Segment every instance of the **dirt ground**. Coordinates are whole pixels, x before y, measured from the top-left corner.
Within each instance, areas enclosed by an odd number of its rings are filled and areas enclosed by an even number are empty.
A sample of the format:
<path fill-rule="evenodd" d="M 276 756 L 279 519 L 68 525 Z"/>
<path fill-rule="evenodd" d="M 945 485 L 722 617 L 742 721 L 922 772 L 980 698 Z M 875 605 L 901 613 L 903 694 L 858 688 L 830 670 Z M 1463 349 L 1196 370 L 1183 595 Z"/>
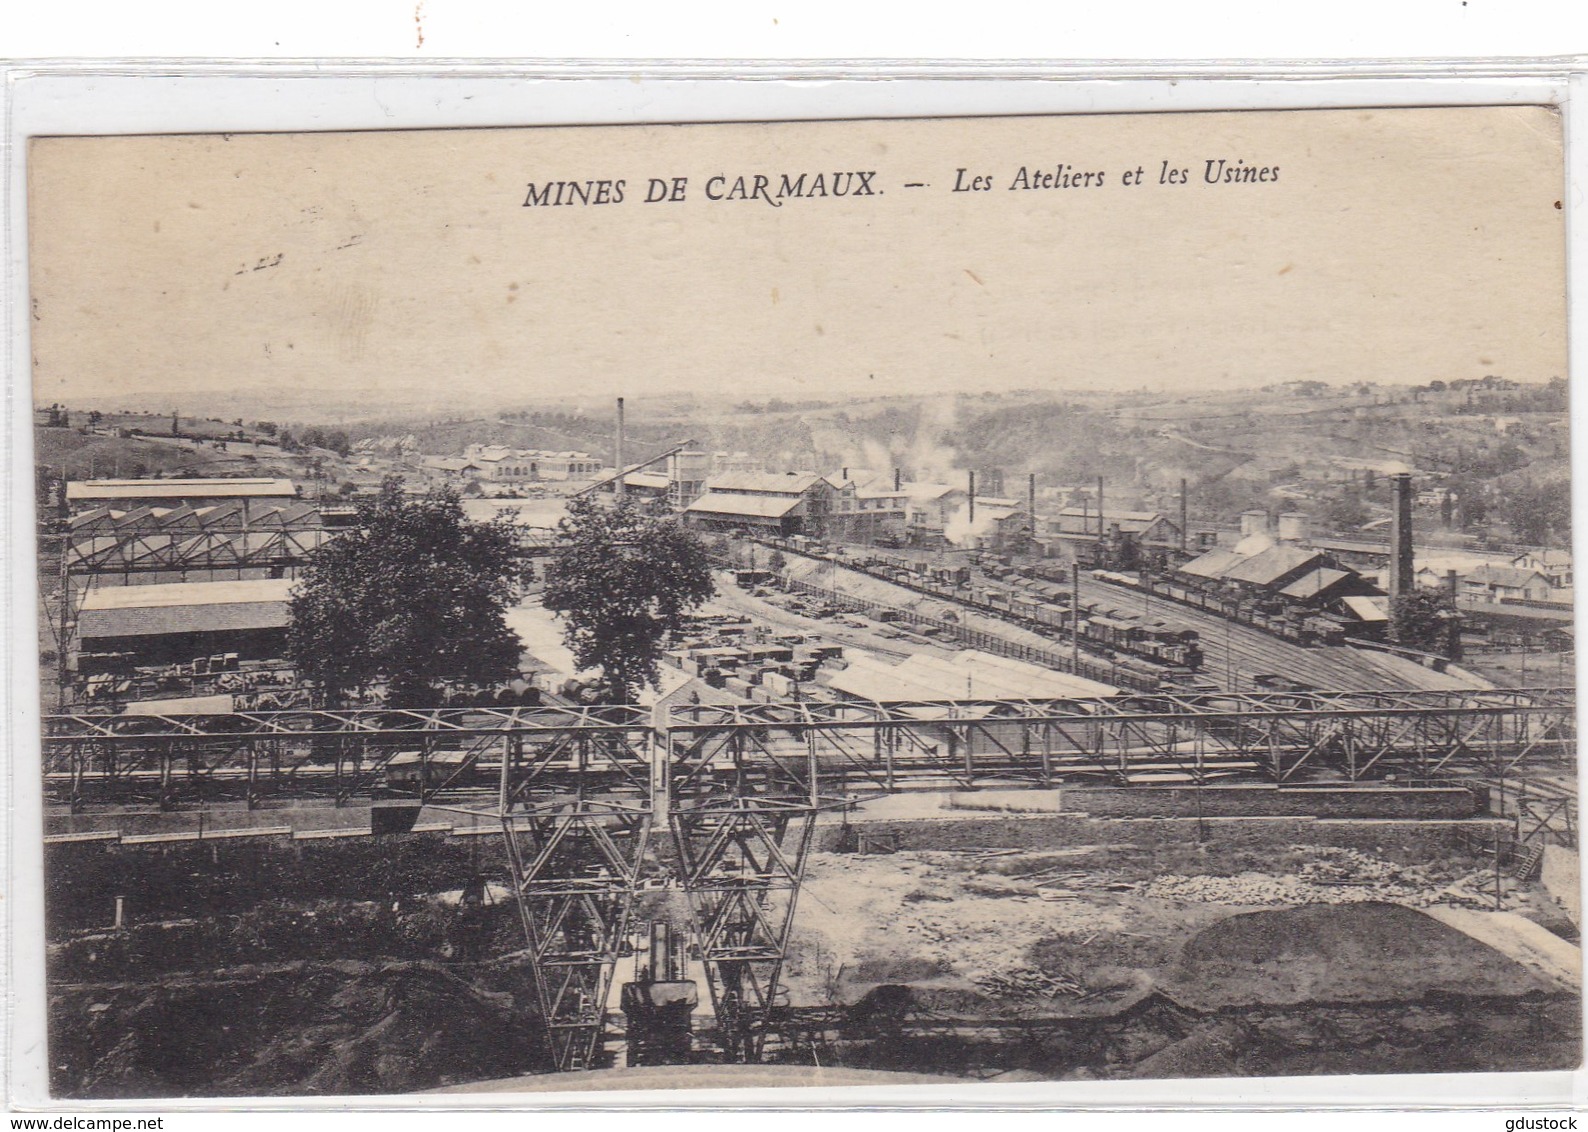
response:
<path fill-rule="evenodd" d="M 51 1092 L 58 1096 L 89 1098 L 196 1096 L 345 1095 L 405 1092 L 527 1072 L 537 1067 L 531 991 L 512 970 L 477 969 L 466 977 L 435 963 L 337 961 L 246 967 L 122 983 L 65 984 L 51 988 Z"/>
<path fill-rule="evenodd" d="M 1569 652 L 1549 652 L 1533 649 L 1524 652 L 1520 650 L 1470 653 L 1461 663 L 1463 667 L 1486 677 L 1503 687 L 1574 687 L 1576 682 L 1574 656 Z"/>
<path fill-rule="evenodd" d="M 1545 989 L 1541 981 L 1498 952 L 1420 912 L 1417 905 L 1475 906 L 1482 878 L 1464 862 L 1398 862 L 1363 851 L 1315 846 L 1272 847 L 1270 872 L 1259 871 L 1244 853 L 1228 862 L 1204 861 L 1197 875 L 1181 875 L 1157 852 L 1138 852 L 1129 843 L 1034 850 L 905 851 L 876 855 L 814 854 L 801 900 L 789 968 L 790 997 L 794 1003 L 854 1002 L 879 985 L 904 982 L 980 1008 L 1082 1016 L 1108 1012 L 1154 987 L 1202 1005 L 1370 998 L 1415 998 L 1431 990 L 1505 995 Z M 1508 906 L 1528 909 L 1569 932 L 1558 913 L 1552 920 L 1527 885 L 1507 885 Z"/>
<path fill-rule="evenodd" d="M 875 856 L 816 854 L 810 863 L 788 969 L 793 1004 L 838 1003 L 850 1029 L 813 1055 L 820 1063 L 915 1072 L 950 1072 L 980 1079 L 1087 1079 L 1541 1070 L 1571 1068 L 1581 1062 L 1580 996 L 1412 903 L 1480 918 L 1462 887 L 1469 862 L 1323 846 L 1270 846 L 1266 873 L 1243 846 L 1221 856 L 1215 846 L 1198 875 L 1165 874 L 1164 863 L 1191 873 L 1158 846 L 1119 844 L 1023 850 L 903 851 Z M 1564 915 L 1542 908 L 1536 914 L 1570 934 Z M 1382 899 L 1388 889 L 1408 903 Z"/>

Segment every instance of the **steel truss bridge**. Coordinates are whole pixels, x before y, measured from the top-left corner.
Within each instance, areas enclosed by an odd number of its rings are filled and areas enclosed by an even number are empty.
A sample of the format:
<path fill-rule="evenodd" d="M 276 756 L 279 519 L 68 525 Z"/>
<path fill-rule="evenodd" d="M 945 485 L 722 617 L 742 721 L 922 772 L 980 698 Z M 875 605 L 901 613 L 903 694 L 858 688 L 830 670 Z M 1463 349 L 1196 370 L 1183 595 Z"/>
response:
<path fill-rule="evenodd" d="M 1351 693 L 1160 694 L 1062 701 L 990 700 L 617 707 L 243 712 L 208 716 L 63 715 L 48 718 L 43 748 L 46 791 L 77 808 L 96 802 L 146 801 L 169 808 L 228 797 L 254 806 L 274 796 L 323 797 L 342 802 L 380 792 L 393 758 L 418 768 L 412 800 L 493 818 L 501 825 L 549 1048 L 561 1069 L 592 1066 L 600 1052 L 615 968 L 642 893 L 659 886 L 681 889 L 687 899 L 726 1057 L 757 1061 L 780 1013 L 779 982 L 817 815 L 898 790 L 1053 785 L 1078 779 L 1127 783 L 1164 772 L 1193 785 L 1238 773 L 1285 785 L 1317 774 L 1337 780 L 1510 781 L 1576 766 L 1575 696 L 1572 689 Z"/>

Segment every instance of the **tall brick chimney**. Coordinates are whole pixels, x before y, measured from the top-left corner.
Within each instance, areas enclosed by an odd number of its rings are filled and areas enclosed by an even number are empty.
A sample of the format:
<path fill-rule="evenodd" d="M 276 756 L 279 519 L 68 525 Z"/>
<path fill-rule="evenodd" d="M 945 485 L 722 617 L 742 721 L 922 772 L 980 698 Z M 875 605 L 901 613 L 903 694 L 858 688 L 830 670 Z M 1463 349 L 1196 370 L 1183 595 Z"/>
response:
<path fill-rule="evenodd" d="M 1410 473 L 1403 472 L 1392 475 L 1393 509 L 1389 582 L 1389 594 L 1392 601 L 1412 591 L 1415 583 L 1412 520 L 1412 490 Z"/>

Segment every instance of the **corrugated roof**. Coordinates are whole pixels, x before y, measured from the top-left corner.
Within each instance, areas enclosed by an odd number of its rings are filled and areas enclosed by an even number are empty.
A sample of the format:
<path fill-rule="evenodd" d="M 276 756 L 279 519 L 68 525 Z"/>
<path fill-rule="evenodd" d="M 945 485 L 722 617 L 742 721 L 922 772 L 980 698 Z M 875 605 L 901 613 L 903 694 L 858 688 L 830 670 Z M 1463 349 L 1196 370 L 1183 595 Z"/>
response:
<path fill-rule="evenodd" d="M 1318 567 L 1281 589 L 1281 594 L 1300 599 L 1315 597 L 1339 582 L 1351 576 L 1349 572 L 1327 567 Z"/>
<path fill-rule="evenodd" d="M 625 486 L 630 486 L 658 490 L 666 490 L 671 486 L 671 481 L 667 475 L 659 473 L 649 473 L 633 472 L 624 477 Z"/>
<path fill-rule="evenodd" d="M 1485 564 L 1472 571 L 1467 577 L 1466 581 L 1488 585 L 1494 585 L 1518 589 L 1523 588 L 1535 580 L 1547 586 L 1549 580 L 1535 570 Z"/>
<path fill-rule="evenodd" d="M 1048 696 L 1068 697 L 1112 696 L 1120 692 L 1116 687 L 1068 673 L 1064 673 L 1004 656 L 972 650 L 966 650 L 955 655 L 955 663 L 972 663 L 984 667 L 991 667 L 1018 674 L 1024 679 L 1040 680 Z"/>
<path fill-rule="evenodd" d="M 1223 573 L 1223 578 L 1258 585 L 1271 585 L 1287 575 L 1322 557 L 1319 552 L 1288 545 L 1275 545 L 1227 568 Z"/>
<path fill-rule="evenodd" d="M 685 509 L 690 513 L 700 513 L 749 516 L 764 518 L 783 518 L 804 501 L 802 496 L 747 495 L 713 491 L 697 499 Z"/>
<path fill-rule="evenodd" d="M 1147 512 L 1104 510 L 1102 523 L 1105 529 L 1117 524 L 1123 532 L 1140 533 L 1166 517 L 1159 513 Z M 1095 508 L 1065 507 L 1059 513 L 1059 527 L 1063 533 L 1082 533 L 1095 530 L 1098 524 L 1098 514 Z"/>
<path fill-rule="evenodd" d="M 940 499 L 945 496 L 957 492 L 964 494 L 966 490 L 952 485 L 929 483 L 905 483 L 902 488 L 912 501 L 931 501 Z"/>
<path fill-rule="evenodd" d="M 1389 616 L 1381 600 L 1363 596 L 1351 596 L 1341 599 L 1340 606 L 1360 620 L 1367 622 L 1385 622 L 1389 620 Z"/>
<path fill-rule="evenodd" d="M 1118 688 L 1015 660 L 973 650 L 957 652 L 952 660 L 925 653 L 915 654 L 894 666 L 864 654 L 850 653 L 848 667 L 829 678 L 829 687 L 850 695 L 879 702 L 895 702 L 913 700 L 959 700 L 975 698 L 1067 699 L 1115 695 Z"/>
<path fill-rule="evenodd" d="M 200 497 L 214 498 L 296 496 L 296 489 L 292 481 L 287 479 L 167 479 L 99 480 L 70 482 L 67 486 L 67 499 L 72 501 L 161 498 L 178 499 Z"/>
<path fill-rule="evenodd" d="M 83 611 L 79 620 L 79 634 L 84 639 L 123 638 L 156 635 L 285 628 L 290 622 L 289 605 L 284 601 L 234 603 L 221 605 L 181 605 L 150 608 L 115 608 Z M 134 586 L 127 589 L 153 589 L 153 586 Z"/>
<path fill-rule="evenodd" d="M 1572 555 L 1570 551 L 1554 549 L 1546 549 L 1535 552 L 1530 552 L 1518 556 L 1511 561 L 1513 567 L 1528 561 L 1535 561 L 1544 566 L 1572 566 Z"/>
<path fill-rule="evenodd" d="M 98 507 L 77 514 L 70 519 L 70 527 L 75 531 L 93 526 L 109 528 L 113 527 L 118 517 L 118 513 L 104 507 Z"/>
<path fill-rule="evenodd" d="M 837 691 L 860 698 L 882 703 L 915 700 L 951 699 L 964 698 L 962 693 L 945 692 L 938 681 L 922 682 L 917 675 L 899 670 L 864 654 L 849 650 L 846 654 L 847 666 L 829 677 L 828 686 Z"/>
<path fill-rule="evenodd" d="M 1180 571 L 1194 576 L 1212 579 L 1220 577 L 1226 569 L 1244 560 L 1243 556 L 1228 548 L 1214 548 L 1182 565 Z"/>
<path fill-rule="evenodd" d="M 708 493 L 780 493 L 799 494 L 805 492 L 821 478 L 813 474 L 795 473 L 780 474 L 740 472 L 724 472 L 710 477 L 706 482 Z"/>
<path fill-rule="evenodd" d="M 215 695 L 129 702 L 125 706 L 123 714 L 137 716 L 166 716 L 212 714 L 229 714 L 235 705 L 231 694 Z"/>

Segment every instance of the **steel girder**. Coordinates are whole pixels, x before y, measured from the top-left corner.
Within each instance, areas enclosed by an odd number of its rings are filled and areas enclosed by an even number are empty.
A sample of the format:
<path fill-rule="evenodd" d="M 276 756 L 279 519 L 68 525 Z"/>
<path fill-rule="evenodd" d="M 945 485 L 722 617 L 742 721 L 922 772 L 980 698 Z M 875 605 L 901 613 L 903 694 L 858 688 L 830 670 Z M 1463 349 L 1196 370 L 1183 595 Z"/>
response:
<path fill-rule="evenodd" d="M 817 814 L 862 797 L 922 785 L 1008 783 L 1046 785 L 1078 773 L 1129 782 L 1137 774 L 1173 771 L 1198 782 L 1219 771 L 1259 770 L 1281 784 L 1322 763 L 1354 780 L 1396 772 L 1427 780 L 1465 773 L 1505 779 L 1538 762 L 1575 757 L 1575 700 L 1570 688 L 1491 692 L 1156 695 L 1099 700 L 687 705 L 658 714 L 622 707 L 244 712 L 212 716 L 56 716 L 47 721 L 44 768 L 80 801 L 98 784 L 109 797 L 150 797 L 166 803 L 240 789 L 251 801 L 272 790 L 347 796 L 368 788 L 396 750 L 467 747 L 468 757 L 420 800 L 444 796 L 466 767 L 500 762 L 498 805 L 550 1054 L 562 1069 L 590 1065 L 598 1058 L 614 968 L 661 829 L 671 836 L 674 880 L 687 896 L 726 1052 L 735 1059 L 755 1060 L 781 1022 L 780 977 Z M 1540 801 L 1525 817 L 1545 828 L 1575 830 L 1575 807 Z"/>
<path fill-rule="evenodd" d="M 724 1054 L 730 1061 L 757 1062 L 787 1008 L 779 985 L 818 812 L 842 801 L 823 796 L 814 733 L 797 750 L 775 742 L 765 731 L 696 732 L 684 727 L 663 731 L 658 749 L 657 808 L 665 807 L 678 861 L 678 879 L 687 896 Z"/>
<path fill-rule="evenodd" d="M 1257 770 L 1281 783 L 1327 765 L 1353 781 L 1396 773 L 1425 778 L 1462 773 L 1508 775 L 1534 763 L 1575 755 L 1575 703 L 1571 690 L 1336 694 L 1277 694 L 1120 697 L 1100 700 L 698 705 L 675 707 L 664 724 L 703 750 L 713 736 L 748 735 L 754 763 L 770 767 L 814 755 L 825 794 L 862 795 L 936 783 L 971 785 L 990 780 L 1048 784 L 1069 773 L 1126 781 L 1139 774 L 1173 772 L 1199 780 L 1211 773 Z M 578 734 L 650 726 L 649 713 L 630 708 L 420 709 L 256 711 L 203 716 L 70 715 L 47 720 L 45 771 L 56 784 L 70 779 L 78 796 L 96 784 L 108 799 L 157 770 L 173 748 L 196 753 L 191 775 L 166 774 L 173 804 L 229 781 L 249 780 L 258 790 L 349 798 L 373 788 L 393 753 L 463 748 L 469 757 L 427 788 L 424 797 L 458 785 L 470 770 L 495 770 L 497 744 L 512 735 Z M 699 750 L 687 757 L 680 785 L 687 787 L 712 764 Z M 267 774 L 255 762 L 262 749 L 274 758 Z"/>
<path fill-rule="evenodd" d="M 602 728 L 513 733 L 504 741 L 498 807 L 549 1055 L 559 1070 L 594 1067 L 599 1059 L 614 971 L 648 862 L 653 817 L 651 739 L 648 715 L 633 712 Z"/>
<path fill-rule="evenodd" d="M 317 527 L 267 527 L 202 531 L 140 531 L 72 538 L 67 545 L 65 568 L 70 575 L 98 575 L 250 569 L 301 565 L 333 532 Z"/>

